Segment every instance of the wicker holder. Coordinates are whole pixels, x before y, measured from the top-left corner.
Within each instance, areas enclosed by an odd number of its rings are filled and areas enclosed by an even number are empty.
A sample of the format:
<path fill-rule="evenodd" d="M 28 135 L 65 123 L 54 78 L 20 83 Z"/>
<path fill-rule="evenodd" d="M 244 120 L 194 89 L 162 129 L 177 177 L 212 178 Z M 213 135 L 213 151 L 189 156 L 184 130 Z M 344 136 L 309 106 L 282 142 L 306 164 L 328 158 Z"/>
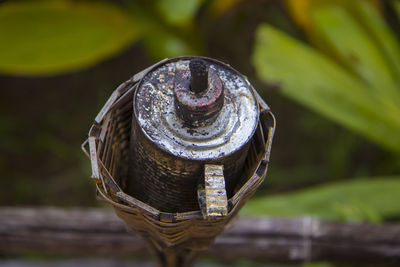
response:
<path fill-rule="evenodd" d="M 94 123 L 90 129 L 88 138 L 82 145 L 82 149 L 91 160 L 92 178 L 96 184 L 98 198 L 112 205 L 117 215 L 125 222 L 127 229 L 140 235 L 147 240 L 150 248 L 157 254 L 160 265 L 165 266 L 189 266 L 193 260 L 197 251 L 206 250 L 234 217 L 263 181 L 267 170 L 272 140 L 275 128 L 275 119 L 268 106 L 253 88 L 260 108 L 259 124 L 251 142 L 250 148 L 246 159 L 244 171 L 246 178 L 239 182 L 234 194 L 228 201 L 228 216 L 208 220 L 204 219 L 200 210 L 180 213 L 165 213 L 154 208 L 125 193 L 121 188 L 125 187 L 120 183 L 127 174 L 132 113 L 132 99 L 138 83 L 152 68 L 158 66 L 161 62 L 135 75 L 119 86 L 112 94 L 95 119 Z"/>

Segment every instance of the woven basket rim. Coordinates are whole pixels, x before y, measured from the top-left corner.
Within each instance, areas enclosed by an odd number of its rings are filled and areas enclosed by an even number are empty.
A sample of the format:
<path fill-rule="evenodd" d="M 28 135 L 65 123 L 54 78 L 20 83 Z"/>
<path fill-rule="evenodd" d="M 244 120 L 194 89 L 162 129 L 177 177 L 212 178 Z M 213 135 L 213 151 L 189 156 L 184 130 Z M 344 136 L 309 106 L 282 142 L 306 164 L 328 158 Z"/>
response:
<path fill-rule="evenodd" d="M 90 158 L 92 169 L 92 178 L 96 183 L 97 195 L 103 200 L 107 202 L 116 208 L 132 214 L 143 213 L 164 222 L 174 222 L 191 219 L 199 219 L 203 218 L 200 210 L 196 210 L 187 212 L 173 213 L 163 212 L 125 193 L 120 187 L 98 156 L 97 144 L 103 141 L 107 132 L 111 113 L 117 108 L 125 103 L 130 103 L 135 92 L 142 79 L 147 73 L 161 64 L 173 60 L 189 59 L 193 57 L 181 57 L 159 62 L 134 76 L 117 87 L 100 111 L 89 131 L 88 138 L 83 142 L 81 147 L 85 154 Z M 260 131 L 263 138 L 264 150 L 262 154 L 258 159 L 257 166 L 247 180 L 242 186 L 228 201 L 229 207 L 228 216 L 235 214 L 241 203 L 246 201 L 254 192 L 263 181 L 266 174 L 270 156 L 270 152 L 276 123 L 275 118 L 269 107 L 249 82 L 246 76 L 241 74 L 235 70 L 247 83 L 256 99 L 259 109 L 259 120 L 257 128 Z M 214 59 L 210 59 L 226 66 L 234 70 L 233 68 L 226 64 L 218 61 Z M 115 189 L 115 192 L 109 192 L 111 187 Z M 104 170 L 108 177 L 101 175 Z M 267 120 L 265 127 L 262 120 Z"/>

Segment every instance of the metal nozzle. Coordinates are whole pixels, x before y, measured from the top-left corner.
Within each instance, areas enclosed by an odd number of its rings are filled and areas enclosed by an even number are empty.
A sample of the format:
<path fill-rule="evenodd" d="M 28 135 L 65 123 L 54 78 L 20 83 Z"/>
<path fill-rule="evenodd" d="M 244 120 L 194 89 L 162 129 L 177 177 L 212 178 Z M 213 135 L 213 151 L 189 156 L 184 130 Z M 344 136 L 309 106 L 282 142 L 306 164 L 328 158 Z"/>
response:
<path fill-rule="evenodd" d="M 190 85 L 190 90 L 197 94 L 199 94 L 207 90 L 208 86 L 208 69 L 206 63 L 201 59 L 199 59 L 195 58 L 190 61 L 189 66 L 191 74 Z"/>
<path fill-rule="evenodd" d="M 209 123 L 212 123 L 222 108 L 224 101 L 224 87 L 221 80 L 213 69 L 209 69 L 207 64 L 203 59 L 195 58 L 190 60 L 189 64 L 190 76 L 190 81 L 177 77 L 174 88 L 176 114 L 188 125 L 195 126 L 195 127 Z"/>

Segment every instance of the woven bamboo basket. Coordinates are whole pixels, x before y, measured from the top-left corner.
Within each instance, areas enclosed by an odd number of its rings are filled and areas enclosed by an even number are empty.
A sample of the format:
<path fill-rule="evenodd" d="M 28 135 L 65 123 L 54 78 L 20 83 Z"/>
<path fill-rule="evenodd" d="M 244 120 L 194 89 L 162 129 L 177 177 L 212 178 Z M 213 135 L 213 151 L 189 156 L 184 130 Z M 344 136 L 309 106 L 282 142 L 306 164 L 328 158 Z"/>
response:
<path fill-rule="evenodd" d="M 127 229 L 140 235 L 146 239 L 154 251 L 165 253 L 163 257 L 170 252 L 176 254 L 185 254 L 187 258 L 199 251 L 207 249 L 230 222 L 263 181 L 266 174 L 270 155 L 271 145 L 275 128 L 275 119 L 268 106 L 248 82 L 256 97 L 260 110 L 258 126 L 252 139 L 246 160 L 244 170 L 246 178 L 240 181 L 233 195 L 228 201 L 228 212 L 226 216 L 209 220 L 204 219 L 200 210 L 178 213 L 170 213 L 162 212 L 125 193 L 122 189 L 121 182 L 127 174 L 132 114 L 132 100 L 139 81 L 152 69 L 163 63 L 162 61 L 135 75 L 130 79 L 119 86 L 112 94 L 95 119 L 90 129 L 88 139 L 82 144 L 82 148 L 86 155 L 91 159 L 92 177 L 96 184 L 98 198 L 112 205 L 117 215 L 125 222 Z"/>

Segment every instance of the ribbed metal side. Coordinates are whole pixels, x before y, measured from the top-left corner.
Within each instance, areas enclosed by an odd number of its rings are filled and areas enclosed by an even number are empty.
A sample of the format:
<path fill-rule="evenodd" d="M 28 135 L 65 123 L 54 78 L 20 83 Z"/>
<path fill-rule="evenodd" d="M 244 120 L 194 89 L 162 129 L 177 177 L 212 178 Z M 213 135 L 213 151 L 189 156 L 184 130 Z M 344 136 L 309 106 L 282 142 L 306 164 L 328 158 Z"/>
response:
<path fill-rule="evenodd" d="M 172 213 L 199 210 L 199 206 L 197 198 L 197 184 L 204 182 L 204 163 L 220 164 L 224 164 L 224 170 L 225 180 L 228 197 L 232 196 L 237 181 L 242 170 L 248 148 L 248 144 L 244 146 L 239 150 L 228 156 L 220 159 L 207 162 L 203 161 L 195 161 L 177 157 L 162 150 L 150 141 L 143 133 L 139 127 L 135 118 L 133 118 L 132 125 L 132 132 L 130 140 L 130 144 L 131 150 L 129 172 L 127 183 L 127 193 L 152 206 L 164 212 L 170 212 Z"/>

